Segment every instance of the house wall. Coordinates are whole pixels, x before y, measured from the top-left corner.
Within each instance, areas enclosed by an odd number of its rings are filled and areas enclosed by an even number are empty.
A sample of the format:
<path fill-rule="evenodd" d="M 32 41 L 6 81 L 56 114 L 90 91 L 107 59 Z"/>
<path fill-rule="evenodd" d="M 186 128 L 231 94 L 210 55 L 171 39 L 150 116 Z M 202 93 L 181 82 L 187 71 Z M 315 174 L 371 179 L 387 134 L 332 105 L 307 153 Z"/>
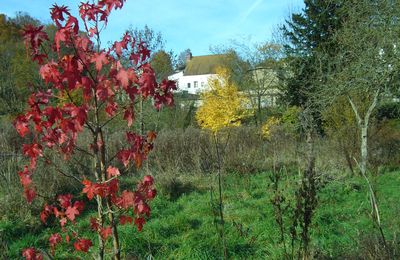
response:
<path fill-rule="evenodd" d="M 183 72 L 178 72 L 168 77 L 169 80 L 175 80 L 177 83 L 177 91 L 186 91 L 191 94 L 197 94 L 207 89 L 208 85 L 208 79 L 214 75 L 215 74 L 194 75 L 189 76 L 185 76 L 184 77 Z"/>

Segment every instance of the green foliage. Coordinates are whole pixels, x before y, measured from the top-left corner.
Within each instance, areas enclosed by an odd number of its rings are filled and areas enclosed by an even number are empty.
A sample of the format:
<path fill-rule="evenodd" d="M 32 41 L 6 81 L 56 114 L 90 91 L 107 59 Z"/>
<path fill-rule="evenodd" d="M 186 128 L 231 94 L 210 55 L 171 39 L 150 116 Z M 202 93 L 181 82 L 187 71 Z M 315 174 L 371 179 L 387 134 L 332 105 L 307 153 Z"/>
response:
<path fill-rule="evenodd" d="M 151 65 L 155 72 L 157 76 L 157 81 L 160 82 L 165 79 L 167 79 L 169 75 L 173 74 L 173 68 L 172 53 L 168 53 L 164 50 L 160 50 L 158 51 L 152 55 L 151 64 Z"/>
<path fill-rule="evenodd" d="M 376 118 L 379 120 L 388 119 L 400 119 L 400 102 L 387 102 L 380 104 L 377 108 Z"/>
<path fill-rule="evenodd" d="M 292 106 L 287 109 L 287 110 L 283 112 L 282 117 L 282 124 L 286 131 L 290 133 L 295 133 L 299 131 L 300 129 L 300 114 L 301 110 L 299 107 L 295 106 Z"/>
<path fill-rule="evenodd" d="M 132 232 L 132 226 L 121 226 L 120 230 L 124 259 L 153 257 L 157 259 L 215 259 L 220 257 L 217 234 L 215 234 L 214 219 L 210 212 L 209 195 L 203 185 L 208 185 L 209 176 L 192 179 L 193 183 L 200 190 L 184 194 L 174 201 L 167 200 L 168 195 L 160 194 L 152 205 L 152 216 L 142 233 Z M 273 220 L 274 214 L 269 201 L 272 195 L 265 190 L 269 183 L 268 173 L 251 175 L 246 181 L 240 175 L 229 175 L 224 183 L 225 193 L 226 237 L 229 257 L 235 259 L 282 259 L 283 249 L 279 241 L 279 231 Z M 320 206 L 317 210 L 312 235 L 314 256 L 319 259 L 340 259 L 367 256 L 367 249 L 363 243 L 366 236 L 374 237 L 374 228 L 369 219 L 369 204 L 365 199 L 367 188 L 362 178 L 355 177 L 326 183 L 320 194 Z M 34 230 L 10 221 L 0 222 L 1 237 L 6 239 L 6 250 L 1 253 L 3 258 L 16 259 L 20 257 L 20 249 L 31 243 L 41 249 L 47 242 L 48 235 L 54 232 L 50 226 Z M 400 211 L 398 187 L 400 183 L 399 172 L 384 174 L 376 179 L 382 211 L 382 217 L 385 223 L 384 229 L 388 232 L 390 240 L 394 239 L 400 224 L 397 216 Z M 57 254 L 64 252 L 59 259 L 71 258 L 71 252 L 58 248 Z M 77 223 L 78 228 L 84 227 L 88 223 L 89 215 Z"/>
<path fill-rule="evenodd" d="M 4 15 L 0 15 L 0 90 L 0 115 L 11 114 L 15 114 L 19 113 L 23 110 L 25 101 L 29 93 L 29 86 L 36 82 L 38 80 L 37 67 L 29 58 L 25 49 L 20 32 L 22 25 L 28 22 L 35 22 L 35 20 L 27 15 L 23 14 L 19 14 L 13 19 L 9 19 Z"/>
<path fill-rule="evenodd" d="M 287 41 L 284 47 L 287 56 L 286 61 L 288 71 L 285 76 L 287 85 L 285 93 L 285 100 L 291 105 L 304 106 L 316 92 L 319 86 L 323 86 L 326 79 L 326 73 L 331 70 L 331 65 L 329 57 L 335 54 L 337 47 L 332 40 L 335 31 L 341 27 L 344 19 L 341 7 L 344 1 L 340 0 L 329 1 L 317 0 L 304 0 L 305 8 L 299 13 L 292 14 L 290 20 L 287 20 L 285 25 L 280 28 Z"/>

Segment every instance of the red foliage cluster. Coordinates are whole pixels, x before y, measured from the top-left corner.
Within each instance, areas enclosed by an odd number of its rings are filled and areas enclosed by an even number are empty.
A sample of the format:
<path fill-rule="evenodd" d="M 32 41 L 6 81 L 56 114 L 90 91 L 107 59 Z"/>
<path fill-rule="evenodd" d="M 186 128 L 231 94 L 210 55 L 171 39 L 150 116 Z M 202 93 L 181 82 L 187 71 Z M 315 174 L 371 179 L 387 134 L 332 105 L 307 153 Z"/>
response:
<path fill-rule="evenodd" d="M 68 221 L 74 221 L 77 215 L 78 215 L 83 211 L 84 207 L 84 202 L 80 201 L 76 201 L 72 204 L 71 200 L 74 197 L 70 194 L 65 194 L 63 195 L 59 195 L 57 199 L 59 203 L 59 208 L 55 205 L 51 205 L 45 204 L 45 205 L 40 215 L 41 221 L 44 223 L 46 223 L 47 218 L 52 215 L 59 219 L 60 224 L 63 229 L 65 225 Z"/>
<path fill-rule="evenodd" d="M 27 248 L 23 250 L 22 255 L 27 260 L 42 260 L 43 258 L 42 254 L 37 251 L 36 249 L 31 247 L 32 248 Z"/>
<path fill-rule="evenodd" d="M 99 44 L 100 24 L 106 25 L 111 10 L 121 8 L 126 0 L 100 0 L 96 3 L 80 3 L 79 14 L 83 21 L 85 33 L 80 32 L 78 19 L 72 15 L 66 6 L 53 5 L 51 9 L 51 17 L 57 29 L 52 47 L 57 59 L 51 59 L 43 44 L 50 39 L 41 26 L 27 25 L 23 31 L 25 43 L 33 58 L 40 66 L 39 74 L 49 89 L 33 93 L 28 100 L 29 108 L 26 113 L 17 117 L 14 122 L 14 126 L 21 137 L 30 137 L 31 143 L 22 145 L 23 154 L 30 158 L 30 163 L 18 173 L 28 202 L 31 203 L 38 193 L 32 181 L 32 176 L 40 159 L 48 164 L 53 162 L 46 156 L 46 150 L 53 149 L 68 159 L 78 150 L 77 136 L 86 129 L 92 134 L 94 140 L 87 152 L 95 157 L 105 148 L 101 134 L 101 128 L 120 114 L 130 128 L 134 119 L 134 102 L 139 94 L 145 99 L 152 98 L 155 108 L 159 110 L 162 105 L 173 105 L 172 91 L 176 89 L 175 82 L 166 80 L 157 83 L 154 72 L 149 63 L 150 53 L 144 42 L 139 42 L 126 33 L 120 41 L 116 41 L 109 49 L 102 49 L 93 42 Z M 145 176 L 134 191 L 125 190 L 120 193 L 118 178 L 121 174 L 118 168 L 112 165 L 110 160 L 94 179 L 86 176 L 73 176 L 83 183 L 83 192 L 90 201 L 95 197 L 105 203 L 111 203 L 118 211 L 120 224 L 134 223 L 140 231 L 150 213 L 148 202 L 156 196 L 152 176 Z M 81 214 L 84 208 L 84 201 L 72 201 L 71 193 L 57 196 L 57 203 L 50 205 L 46 203 L 39 217 L 45 223 L 51 215 L 58 219 L 65 236 L 65 240 L 68 244 L 71 240 L 65 225 L 69 222 L 74 223 L 76 217 Z M 152 143 L 157 134 L 151 132 L 146 136 L 140 136 L 128 130 L 126 137 L 128 146 L 117 153 L 116 157 L 126 166 L 132 162 L 139 168 L 153 147 Z M 107 226 L 96 219 L 92 219 L 89 226 L 105 240 L 113 233 L 114 226 Z M 87 252 L 92 245 L 90 240 L 82 238 L 74 231 L 72 235 L 74 242 L 74 248 L 78 251 Z M 33 248 L 24 249 L 23 256 L 29 259 L 40 259 L 41 255 Z M 63 240 L 61 234 L 55 233 L 48 240 L 53 253 L 55 246 Z M 131 66 L 127 67 L 122 65 L 121 60 L 122 55 L 129 58 Z M 103 113 L 107 118 L 103 123 L 99 124 L 99 113 Z M 72 98 L 72 93 L 79 93 L 79 99 Z M 132 210 L 133 216 L 127 215 L 128 210 Z"/>

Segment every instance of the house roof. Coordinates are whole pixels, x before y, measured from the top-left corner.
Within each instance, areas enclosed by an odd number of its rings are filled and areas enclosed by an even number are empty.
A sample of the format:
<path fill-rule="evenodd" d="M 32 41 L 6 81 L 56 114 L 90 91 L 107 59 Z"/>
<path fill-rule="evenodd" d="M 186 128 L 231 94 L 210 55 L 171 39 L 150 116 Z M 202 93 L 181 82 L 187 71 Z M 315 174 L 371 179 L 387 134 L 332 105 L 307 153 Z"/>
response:
<path fill-rule="evenodd" d="M 188 61 L 186 67 L 184 71 L 184 76 L 197 75 L 211 74 L 215 74 L 215 70 L 218 66 L 222 66 L 223 64 L 224 59 L 225 55 L 205 55 L 203 56 L 196 56 L 192 57 L 190 61 Z"/>

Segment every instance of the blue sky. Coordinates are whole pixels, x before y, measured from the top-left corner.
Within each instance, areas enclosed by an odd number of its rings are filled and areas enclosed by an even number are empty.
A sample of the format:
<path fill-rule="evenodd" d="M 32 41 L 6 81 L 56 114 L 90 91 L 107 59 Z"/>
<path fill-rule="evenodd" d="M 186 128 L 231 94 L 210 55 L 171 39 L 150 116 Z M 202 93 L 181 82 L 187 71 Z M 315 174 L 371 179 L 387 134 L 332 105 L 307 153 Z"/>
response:
<path fill-rule="evenodd" d="M 173 50 L 176 54 L 188 48 L 192 50 L 193 56 L 210 54 L 209 47 L 227 44 L 233 39 L 250 38 L 252 42 L 259 42 L 271 40 L 273 32 L 277 26 L 287 18 L 290 12 L 301 10 L 304 5 L 302 0 L 128 0 L 123 8 L 112 13 L 107 29 L 102 33 L 102 42 L 113 41 L 120 38 L 125 30 L 131 25 L 142 29 L 146 24 L 155 31 L 160 31 L 166 41 L 165 50 Z M 77 17 L 77 7 L 80 1 L 72 0 L 1 0 L 0 13 L 4 13 L 9 16 L 13 16 L 18 11 L 23 11 L 44 22 L 50 22 L 49 8 L 54 3 L 68 5 Z"/>

